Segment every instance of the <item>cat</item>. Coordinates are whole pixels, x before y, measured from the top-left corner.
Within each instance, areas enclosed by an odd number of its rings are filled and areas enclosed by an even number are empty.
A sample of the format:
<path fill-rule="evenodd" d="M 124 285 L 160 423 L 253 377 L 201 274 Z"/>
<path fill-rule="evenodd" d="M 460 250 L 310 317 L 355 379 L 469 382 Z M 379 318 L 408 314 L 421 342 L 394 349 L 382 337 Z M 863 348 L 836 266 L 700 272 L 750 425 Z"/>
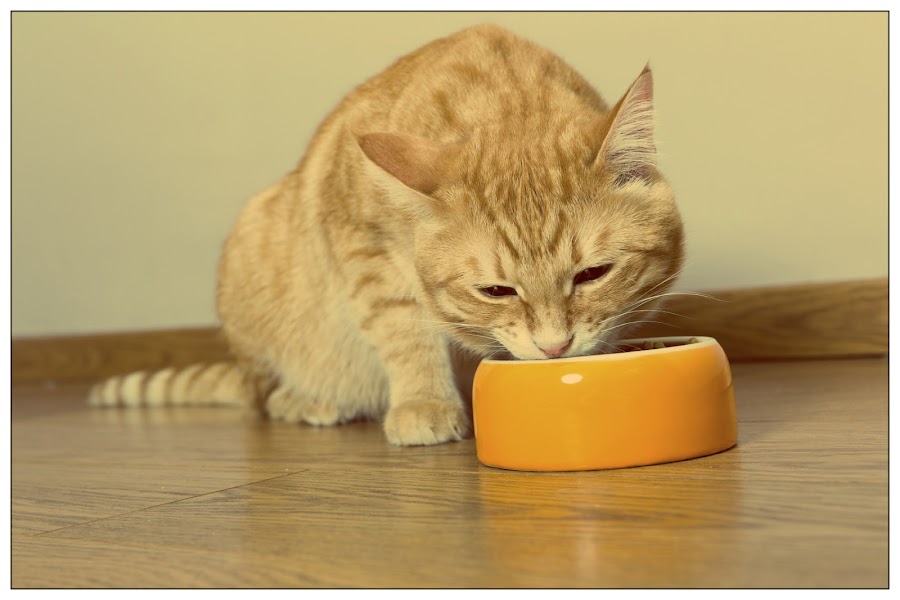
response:
<path fill-rule="evenodd" d="M 654 314 L 683 265 L 684 233 L 672 188 L 657 168 L 653 124 L 653 77 L 648 64 L 612 109 L 582 77 L 556 55 L 495 25 L 480 25 L 437 40 L 405 56 L 351 92 L 321 124 L 297 169 L 247 202 L 224 245 L 218 271 L 217 312 L 234 361 L 114 377 L 93 387 L 93 405 L 228 404 L 256 406 L 271 418 L 324 426 L 360 419 L 381 419 L 387 441 L 396 445 L 428 445 L 463 439 L 472 433 L 467 393 L 472 369 L 480 358 L 549 359 L 607 352 L 631 325 Z"/>

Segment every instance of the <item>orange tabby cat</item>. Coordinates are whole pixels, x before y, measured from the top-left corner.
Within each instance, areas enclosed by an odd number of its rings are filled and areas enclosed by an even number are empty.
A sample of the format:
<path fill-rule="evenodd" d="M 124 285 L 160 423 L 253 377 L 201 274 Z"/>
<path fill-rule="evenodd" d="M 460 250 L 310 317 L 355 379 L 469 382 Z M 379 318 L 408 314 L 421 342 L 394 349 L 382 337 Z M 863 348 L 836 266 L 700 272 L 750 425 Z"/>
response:
<path fill-rule="evenodd" d="M 217 304 L 224 333 L 237 361 L 117 377 L 95 386 L 90 400 L 97 405 L 187 403 L 253 404 L 256 399 L 272 418 L 326 426 L 358 418 L 382 419 L 388 442 L 401 445 L 434 444 L 463 438 L 471 431 L 469 418 L 454 368 L 453 349 L 462 349 L 475 358 L 496 354 L 536 360 L 602 352 L 634 322 L 653 314 L 681 267 L 683 230 L 670 186 L 656 168 L 652 118 L 652 74 L 646 67 L 612 110 L 580 75 L 551 53 L 496 26 L 478 26 L 434 42 L 406 56 L 347 96 L 321 125 L 298 169 L 248 202 L 224 247 L 219 268 Z"/>

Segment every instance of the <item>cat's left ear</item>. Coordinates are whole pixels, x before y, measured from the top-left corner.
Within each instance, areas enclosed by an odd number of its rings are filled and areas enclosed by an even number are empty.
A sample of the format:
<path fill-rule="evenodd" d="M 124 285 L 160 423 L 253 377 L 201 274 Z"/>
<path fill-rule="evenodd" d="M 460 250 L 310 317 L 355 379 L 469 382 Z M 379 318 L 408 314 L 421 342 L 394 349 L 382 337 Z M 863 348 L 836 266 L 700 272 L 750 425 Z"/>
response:
<path fill-rule="evenodd" d="M 648 64 L 631 86 L 595 131 L 598 136 L 602 136 L 603 141 L 594 163 L 596 168 L 602 168 L 613 174 L 617 181 L 623 182 L 638 179 L 647 180 L 656 165 L 656 149 L 654 139 L 653 110 L 653 77 Z"/>
<path fill-rule="evenodd" d="M 367 158 L 385 174 L 390 176 L 389 181 L 380 176 L 381 181 L 395 193 L 391 194 L 406 212 L 419 213 L 426 210 L 435 202 L 433 195 L 439 188 L 450 182 L 456 169 L 460 150 L 459 144 L 442 144 L 416 136 L 398 133 L 376 132 L 356 136 L 360 148 Z"/>

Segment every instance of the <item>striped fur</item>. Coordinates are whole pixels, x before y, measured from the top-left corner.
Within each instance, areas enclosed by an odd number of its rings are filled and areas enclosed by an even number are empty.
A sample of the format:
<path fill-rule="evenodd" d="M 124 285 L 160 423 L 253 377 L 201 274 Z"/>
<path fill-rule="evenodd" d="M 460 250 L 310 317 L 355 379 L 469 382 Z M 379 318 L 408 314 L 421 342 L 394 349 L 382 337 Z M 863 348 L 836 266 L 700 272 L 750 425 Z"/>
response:
<path fill-rule="evenodd" d="M 547 347 L 567 356 L 603 351 L 635 322 L 649 319 L 681 268 L 683 231 L 671 188 L 655 165 L 651 72 L 646 68 L 612 109 L 580 75 L 550 52 L 497 27 L 479 25 L 413 51 L 350 93 L 321 124 L 298 168 L 247 202 L 224 246 L 218 270 L 217 306 L 226 339 L 243 368 L 252 366 L 253 393 L 243 390 L 260 401 L 272 418 L 325 426 L 360 418 L 382 419 L 388 442 L 403 445 L 431 444 L 460 439 L 472 432 L 464 403 L 474 362 L 489 355 L 544 359 Z M 99 404 L 233 400 L 207 371 L 189 370 L 112 379 L 93 394 Z M 611 265 L 603 279 L 574 284 L 579 271 Z M 493 285 L 516 289 L 515 297 L 491 298 L 479 290 Z"/>
<path fill-rule="evenodd" d="M 144 406 L 187 405 L 251 406 L 255 395 L 247 383 L 243 373 L 234 362 L 215 362 L 211 363 L 198 363 L 179 369 L 171 367 L 156 371 L 140 371 L 107 379 L 94 386 L 89 393 L 89 404 L 98 407 L 133 407 Z"/>

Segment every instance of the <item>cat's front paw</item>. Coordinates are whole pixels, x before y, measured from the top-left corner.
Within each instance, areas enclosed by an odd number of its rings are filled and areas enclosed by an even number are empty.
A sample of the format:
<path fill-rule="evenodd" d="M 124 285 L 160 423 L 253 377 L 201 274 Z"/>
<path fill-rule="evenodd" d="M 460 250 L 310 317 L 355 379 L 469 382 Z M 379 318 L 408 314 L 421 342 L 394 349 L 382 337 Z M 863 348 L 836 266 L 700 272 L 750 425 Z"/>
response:
<path fill-rule="evenodd" d="M 384 430 L 388 441 L 395 445 L 430 445 L 459 440 L 466 438 L 470 431 L 469 419 L 461 403 L 437 400 L 412 400 L 389 409 L 384 424 Z"/>
<path fill-rule="evenodd" d="M 331 426 L 341 421 L 339 412 L 335 404 L 317 401 L 302 397 L 284 386 L 280 386 L 271 393 L 267 400 L 266 409 L 270 417 L 277 420 L 283 420 L 289 423 L 296 423 L 303 422 L 316 426 Z"/>

